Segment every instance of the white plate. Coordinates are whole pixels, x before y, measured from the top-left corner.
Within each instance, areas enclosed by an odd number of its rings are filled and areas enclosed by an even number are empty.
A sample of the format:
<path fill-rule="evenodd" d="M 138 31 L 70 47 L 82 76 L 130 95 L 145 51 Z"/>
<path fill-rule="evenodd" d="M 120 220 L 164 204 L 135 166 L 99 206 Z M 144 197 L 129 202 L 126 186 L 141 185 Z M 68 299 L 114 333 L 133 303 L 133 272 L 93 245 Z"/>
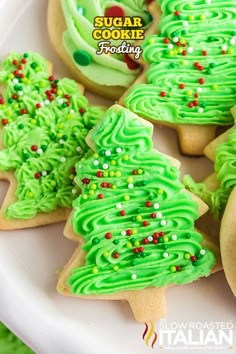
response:
<path fill-rule="evenodd" d="M 152 353 L 159 350 L 158 345 L 152 349 L 151 342 L 145 343 L 141 336 L 145 328 L 145 324 L 135 323 L 128 305 L 121 302 L 82 300 L 62 297 L 55 292 L 56 278 L 56 270 L 61 269 L 71 256 L 76 245 L 63 237 L 63 224 L 59 224 L 30 230 L 0 233 L 0 319 L 5 323 L 37 352 L 41 354 L 118 353 Z M 47 32 L 46 19 L 47 0 L 1 0 L 0 5 L 0 28 L 1 32 L 0 47 L 0 59 L 3 59 L 12 49 L 24 52 L 30 49 L 39 52 L 55 63 L 55 75 L 60 76 L 69 76 L 65 68 L 50 45 Z M 222 272 L 207 279 L 203 279 L 192 284 L 167 289 L 168 313 L 167 318 L 169 322 L 177 322 L 236 321 L 235 301 Z M 155 128 L 154 141 L 157 148 L 178 158 L 183 162 L 181 171 L 191 173 L 198 179 L 204 178 L 212 169 L 212 165 L 205 158 L 184 158 L 179 155 L 176 138 L 174 131 L 165 128 L 159 129 Z M 8 184 L 0 182 L 0 202 L 3 198 Z M 102 99 L 90 95 L 91 101 L 95 103 L 104 103 Z M 188 349 L 179 352 L 198 353 L 195 349 Z M 162 349 L 161 353 L 165 354 L 174 352 L 167 349 Z M 229 349 L 221 349 L 219 353 L 228 353 Z M 207 348 L 206 353 L 216 352 Z M 229 352 L 235 352 L 235 348 Z"/>

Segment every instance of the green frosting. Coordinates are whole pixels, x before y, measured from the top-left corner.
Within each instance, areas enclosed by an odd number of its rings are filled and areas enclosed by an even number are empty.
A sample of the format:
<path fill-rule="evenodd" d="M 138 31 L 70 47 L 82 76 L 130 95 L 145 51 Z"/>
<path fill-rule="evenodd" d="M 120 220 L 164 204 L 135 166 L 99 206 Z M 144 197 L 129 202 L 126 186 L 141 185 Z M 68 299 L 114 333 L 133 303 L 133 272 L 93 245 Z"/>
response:
<path fill-rule="evenodd" d="M 33 354 L 33 352 L 15 336 L 8 328 L 4 326 L 4 324 L 0 322 L 0 353 L 5 354 Z"/>
<path fill-rule="evenodd" d="M 210 191 L 204 183 L 195 183 L 193 179 L 188 175 L 184 177 L 183 182 L 187 188 L 193 192 L 206 202 L 209 206 L 211 213 L 217 217 L 219 217 L 223 212 L 226 206 L 228 199 L 233 188 L 236 184 L 236 168 L 235 157 L 236 135 L 236 128 L 231 130 L 231 131 L 226 142 L 219 144 L 216 149 L 215 154 L 215 158 L 214 169 L 216 173 L 216 177 L 219 182 L 219 187 L 214 191 Z M 235 110 L 236 107 L 233 108 L 234 118 L 236 118 Z"/>
<path fill-rule="evenodd" d="M 205 124 L 228 125 L 233 123 L 230 109 L 236 102 L 236 74 L 235 70 L 236 62 L 236 53 L 235 49 L 236 39 L 236 15 L 235 11 L 236 0 L 213 0 L 209 1 L 203 0 L 174 0 L 159 0 L 162 12 L 161 20 L 159 24 L 160 34 L 147 37 L 143 45 L 143 59 L 151 65 L 146 75 L 147 83 L 133 86 L 124 101 L 126 107 L 146 118 L 153 120 L 181 124 Z"/>
<path fill-rule="evenodd" d="M 171 284 L 183 284 L 194 280 L 202 276 L 208 276 L 216 258 L 210 250 L 201 248 L 202 237 L 194 228 L 194 222 L 198 217 L 198 205 L 184 189 L 179 179 L 179 172 L 167 157 L 153 149 L 152 138 L 152 125 L 144 125 L 141 120 L 135 117 L 126 109 L 117 106 L 109 109 L 104 118 L 92 132 L 91 136 L 96 154 L 77 164 L 77 181 L 83 193 L 73 203 L 74 211 L 72 220 L 74 231 L 83 237 L 85 242 L 82 247 L 86 254 L 85 264 L 73 270 L 67 281 L 72 293 L 80 295 L 95 294 L 108 294 L 124 290 L 142 289 L 148 287 L 159 287 Z"/>
<path fill-rule="evenodd" d="M 61 3 L 67 26 L 67 30 L 63 33 L 63 44 L 67 52 L 75 64 L 85 77 L 97 84 L 103 85 L 129 87 L 141 69 L 130 69 L 124 61 L 124 54 L 118 54 L 106 55 L 108 54 L 97 55 L 96 52 L 98 50 L 98 41 L 92 38 L 92 34 L 94 30 L 94 18 L 98 16 L 104 16 L 106 9 L 115 6 L 121 7 L 124 11 L 126 16 L 140 16 L 143 20 L 145 29 L 150 24 L 151 18 L 147 10 L 146 2 L 142 0 L 68 0 L 61 0 Z M 80 66 L 75 59 L 78 54 L 79 49 L 81 59 L 81 52 L 86 61 L 82 60 Z M 111 40 L 111 45 L 119 46 L 124 41 L 116 40 Z M 125 41 L 131 44 L 132 41 Z"/>
<path fill-rule="evenodd" d="M 0 121 L 3 128 L 2 137 L 5 149 L 0 152 L 0 171 L 15 171 L 17 182 L 16 196 L 18 200 L 5 210 L 5 218 L 10 219 L 24 219 L 33 218 L 38 212 L 51 212 L 60 207 L 70 208 L 73 200 L 79 191 L 74 182 L 75 171 L 74 166 L 83 156 L 87 156 L 91 151 L 85 142 L 85 138 L 90 130 L 103 115 L 103 111 L 97 107 L 90 107 L 87 100 L 78 90 L 78 86 L 74 81 L 67 79 L 56 80 L 47 74 L 47 63 L 39 54 L 30 52 L 22 55 L 13 51 L 2 63 L 2 70 L 0 74 L 0 81 L 4 86 L 4 95 L 0 105 Z"/>

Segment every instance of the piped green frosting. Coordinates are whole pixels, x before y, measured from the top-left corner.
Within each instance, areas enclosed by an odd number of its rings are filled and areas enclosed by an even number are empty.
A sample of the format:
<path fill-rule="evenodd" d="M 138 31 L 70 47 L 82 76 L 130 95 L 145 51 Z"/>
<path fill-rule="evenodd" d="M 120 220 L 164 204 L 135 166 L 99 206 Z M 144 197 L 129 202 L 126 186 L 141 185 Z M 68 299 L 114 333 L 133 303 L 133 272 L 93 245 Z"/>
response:
<path fill-rule="evenodd" d="M 186 191 L 179 179 L 179 171 L 167 157 L 153 149 L 152 138 L 152 126 L 143 124 L 141 120 L 131 114 L 128 110 L 116 106 L 109 109 L 104 118 L 92 132 L 91 136 L 96 154 L 77 164 L 77 182 L 83 193 L 73 203 L 74 210 L 72 221 L 74 230 L 77 234 L 82 236 L 85 242 L 82 247 L 86 255 L 84 265 L 74 269 L 67 281 L 72 293 L 77 295 L 100 294 L 110 294 L 118 291 L 143 289 L 147 287 L 158 287 L 170 284 L 183 284 L 194 280 L 202 276 L 207 276 L 215 262 L 215 257 L 211 251 L 202 247 L 202 237 L 194 228 L 194 222 L 198 217 L 198 205 Z"/>
<path fill-rule="evenodd" d="M 146 38 L 143 45 L 143 59 L 150 65 L 146 75 L 147 83 L 134 85 L 124 99 L 125 106 L 136 113 L 151 120 L 176 124 L 229 125 L 233 123 L 230 109 L 236 102 L 236 74 L 235 70 L 236 62 L 236 0 L 213 0 L 209 1 L 203 0 L 159 0 L 162 16 L 159 25 L 160 33 Z"/>
<path fill-rule="evenodd" d="M 75 170 L 74 166 L 80 159 L 90 153 L 90 149 L 85 142 L 85 138 L 90 130 L 103 115 L 103 111 L 98 107 L 90 107 L 87 100 L 79 91 L 76 82 L 65 78 L 58 80 L 48 74 L 47 70 L 48 64 L 39 54 L 30 52 L 23 54 L 12 52 L 2 63 L 2 69 L 0 75 L 0 82 L 4 87 L 3 97 L 0 102 L 0 123 L 2 127 L 2 139 L 5 147 L 0 153 L 0 170 L 14 172 L 17 182 L 16 196 L 18 200 L 5 209 L 5 215 L 6 219 L 27 219 L 32 218 L 40 212 L 50 213 L 60 207 L 71 208 L 73 198 L 78 195 L 79 190 L 74 183 Z"/>

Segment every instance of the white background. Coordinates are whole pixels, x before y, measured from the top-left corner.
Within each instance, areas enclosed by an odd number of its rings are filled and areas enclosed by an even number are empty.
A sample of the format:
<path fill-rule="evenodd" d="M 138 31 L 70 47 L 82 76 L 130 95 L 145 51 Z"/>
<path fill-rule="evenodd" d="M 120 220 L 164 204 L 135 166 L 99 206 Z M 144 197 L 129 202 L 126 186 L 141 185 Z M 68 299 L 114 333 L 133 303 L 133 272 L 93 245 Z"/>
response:
<path fill-rule="evenodd" d="M 57 280 L 56 271 L 62 268 L 71 256 L 76 245 L 63 237 L 63 224 L 59 224 L 35 229 L 11 232 L 0 232 L 0 320 L 7 324 L 15 333 L 26 341 L 39 354 L 73 354 L 96 353 L 111 354 L 152 353 L 159 352 L 166 354 L 174 352 L 166 349 L 160 350 L 157 344 L 153 349 L 146 345 L 142 338 L 142 334 L 145 328 L 144 324 L 135 322 L 128 304 L 123 302 L 81 300 L 70 298 L 65 298 L 57 294 L 55 288 Z M 23 53 L 29 49 L 37 51 L 55 63 L 55 74 L 59 77 L 65 75 L 69 76 L 50 44 L 47 32 L 46 12 L 47 0 L 0 0 L 0 57 L 1 61 L 11 50 L 17 50 Z M 169 322 L 183 321 L 196 322 L 236 320 L 235 307 L 235 300 L 225 280 L 223 271 L 210 277 L 185 286 L 173 287 L 167 290 L 168 313 L 167 318 Z M 182 161 L 181 171 L 191 173 L 199 180 L 205 177 L 212 169 L 212 165 L 205 158 L 184 158 L 179 155 L 175 132 L 164 128 L 155 128 L 154 139 L 155 147 L 178 158 Z M 0 201 L 3 200 L 7 187 L 6 183 L 0 182 Z M 193 354 L 203 352 L 188 349 L 173 351 L 180 353 Z M 98 97 L 88 95 L 93 103 L 105 103 Z M 233 349 L 222 349 L 218 352 L 223 354 L 236 352 L 235 346 Z M 215 353 L 215 350 L 205 350 L 206 353 Z"/>

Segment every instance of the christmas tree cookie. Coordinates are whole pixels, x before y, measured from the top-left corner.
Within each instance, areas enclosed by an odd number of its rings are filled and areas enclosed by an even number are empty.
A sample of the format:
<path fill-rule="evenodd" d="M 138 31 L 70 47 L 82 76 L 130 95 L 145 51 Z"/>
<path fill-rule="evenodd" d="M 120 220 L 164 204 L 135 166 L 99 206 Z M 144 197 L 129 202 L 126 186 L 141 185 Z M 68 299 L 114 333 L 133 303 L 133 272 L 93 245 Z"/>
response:
<path fill-rule="evenodd" d="M 216 127 L 231 125 L 233 121 L 230 111 L 231 107 L 236 104 L 236 76 L 235 72 L 236 60 L 236 15 L 235 11 L 236 0 L 228 2 L 224 0 L 194 0 L 190 1 L 182 0 L 158 0 L 162 10 L 162 16 L 159 24 L 160 34 L 147 37 L 143 45 L 143 59 L 150 65 L 146 71 L 130 89 L 121 101 L 126 107 L 143 117 L 155 123 L 166 125 L 172 127 L 177 131 L 182 152 L 191 155 L 200 155 L 207 144 L 214 139 Z"/>
<path fill-rule="evenodd" d="M 104 118 L 89 134 L 88 141 L 95 153 L 77 164 L 77 182 L 82 191 L 80 196 L 73 202 L 74 211 L 65 231 L 66 236 L 80 242 L 81 245 L 60 275 L 58 290 L 63 294 L 88 298 L 109 299 L 124 299 L 129 302 L 137 320 L 157 319 L 165 313 L 165 287 L 172 284 L 184 284 L 209 275 L 215 263 L 215 256 L 209 248 L 214 249 L 213 245 L 207 244 L 200 233 L 194 229 L 194 221 L 207 210 L 204 204 L 186 191 L 179 179 L 179 163 L 153 149 L 152 138 L 152 124 L 145 121 L 121 106 L 115 105 L 108 110 Z"/>
<path fill-rule="evenodd" d="M 235 126 L 221 135 L 205 148 L 205 152 L 208 157 L 214 161 L 214 173 L 201 183 L 195 183 L 191 176 L 184 176 L 184 183 L 186 187 L 205 201 L 208 205 L 210 211 L 214 217 L 211 224 L 212 228 L 220 219 L 220 245 L 222 262 L 224 271 L 229 284 L 235 296 L 236 296 L 236 279 L 235 275 L 236 265 L 236 226 L 235 222 L 236 208 L 236 156 L 235 152 L 236 140 L 236 126 Z M 233 117 L 236 118 L 236 106 L 232 110 Z"/>
<path fill-rule="evenodd" d="M 122 19 L 126 17 L 139 17 L 141 19 L 145 33 L 152 33 L 156 30 L 159 19 L 160 11 L 156 1 L 152 0 L 113 0 L 109 1 L 99 0 L 50 0 L 48 10 L 48 29 L 51 41 L 56 51 L 70 70 L 74 77 L 86 87 L 99 95 L 113 99 L 118 99 L 133 82 L 137 76 L 141 72 L 141 68 L 137 60 L 132 60 L 127 53 L 109 53 L 97 54 L 100 50 L 98 43 L 104 41 L 104 39 L 99 40 L 93 39 L 94 23 L 94 18 L 106 16 L 111 18 L 118 17 Z M 108 38 L 105 42 L 110 42 L 109 46 L 119 47 L 123 42 L 127 43 L 126 47 L 134 44 L 137 40 L 123 39 L 112 40 Z M 131 27 L 130 30 L 134 29 L 136 27 Z"/>
<path fill-rule="evenodd" d="M 87 100 L 82 93 L 82 89 L 73 81 L 65 78 L 58 80 L 52 75 L 50 65 L 39 54 L 31 52 L 21 54 L 13 52 L 1 63 L 0 82 L 3 87 L 3 94 L 0 101 L 1 148 L 0 155 L 0 178 L 11 183 L 0 212 L 0 229 L 12 229 L 29 227 L 66 220 L 74 198 L 78 195 L 79 189 L 74 183 L 75 165 L 80 159 L 90 153 L 90 149 L 85 142 L 85 138 L 89 131 L 103 115 L 103 110 L 98 107 L 90 107 Z"/>

